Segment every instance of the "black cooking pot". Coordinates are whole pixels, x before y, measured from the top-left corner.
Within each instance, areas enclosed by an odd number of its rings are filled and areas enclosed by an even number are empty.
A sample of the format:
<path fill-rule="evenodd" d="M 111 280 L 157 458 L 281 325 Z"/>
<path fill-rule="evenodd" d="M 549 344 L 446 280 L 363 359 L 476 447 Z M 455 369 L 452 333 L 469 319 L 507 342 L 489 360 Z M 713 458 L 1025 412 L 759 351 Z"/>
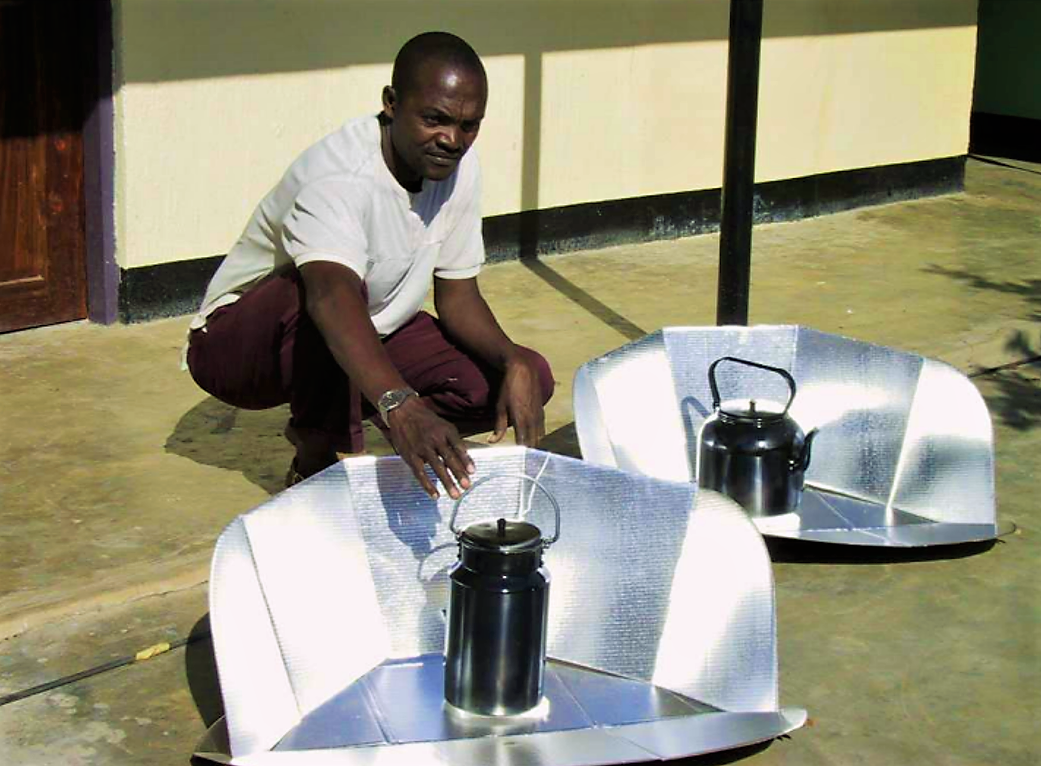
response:
<path fill-rule="evenodd" d="M 543 563 L 543 551 L 559 538 L 560 510 L 557 501 L 537 480 L 522 474 L 497 474 L 477 481 L 457 500 L 448 525 L 459 541 L 459 559 L 449 574 L 451 585 L 445 652 L 444 690 L 446 702 L 469 713 L 497 716 L 517 715 L 536 707 L 542 698 L 546 647 L 550 576 Z M 454 526 L 461 502 L 482 482 L 507 475 L 526 480 L 544 492 L 554 506 L 556 529 L 553 536 L 545 539 L 539 527 L 521 519 L 495 518 L 474 523 L 461 530 Z"/>

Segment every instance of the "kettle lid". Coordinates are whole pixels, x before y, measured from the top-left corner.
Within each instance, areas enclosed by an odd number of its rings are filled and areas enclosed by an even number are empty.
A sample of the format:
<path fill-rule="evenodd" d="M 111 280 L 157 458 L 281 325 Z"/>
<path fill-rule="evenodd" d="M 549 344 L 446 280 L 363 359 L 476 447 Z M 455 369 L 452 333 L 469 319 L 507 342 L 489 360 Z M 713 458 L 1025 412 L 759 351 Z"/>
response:
<path fill-rule="evenodd" d="M 731 399 L 721 403 L 718 408 L 721 415 L 725 417 L 744 421 L 771 422 L 782 420 L 787 416 L 787 406 L 774 401 L 765 399 Z"/>
<path fill-rule="evenodd" d="M 526 553 L 541 549 L 543 545 L 541 530 L 536 525 L 523 521 L 500 518 L 496 520 L 486 520 L 468 525 L 460 534 L 460 541 L 464 546 L 481 550 L 506 554 L 515 553 Z"/>

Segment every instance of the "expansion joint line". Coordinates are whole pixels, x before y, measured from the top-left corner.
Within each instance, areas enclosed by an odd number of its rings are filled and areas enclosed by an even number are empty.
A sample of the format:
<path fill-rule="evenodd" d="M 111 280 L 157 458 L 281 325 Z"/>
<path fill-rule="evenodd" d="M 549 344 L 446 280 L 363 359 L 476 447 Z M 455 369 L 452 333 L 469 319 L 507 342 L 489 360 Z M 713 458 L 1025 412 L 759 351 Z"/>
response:
<path fill-rule="evenodd" d="M 26 689 L 5 695 L 0 696 L 0 707 L 18 701 L 50 691 L 121 667 L 144 662 L 196 642 L 210 638 L 210 631 L 202 631 L 197 634 L 170 642 L 163 642 L 146 648 L 133 655 L 121 658 Z"/>

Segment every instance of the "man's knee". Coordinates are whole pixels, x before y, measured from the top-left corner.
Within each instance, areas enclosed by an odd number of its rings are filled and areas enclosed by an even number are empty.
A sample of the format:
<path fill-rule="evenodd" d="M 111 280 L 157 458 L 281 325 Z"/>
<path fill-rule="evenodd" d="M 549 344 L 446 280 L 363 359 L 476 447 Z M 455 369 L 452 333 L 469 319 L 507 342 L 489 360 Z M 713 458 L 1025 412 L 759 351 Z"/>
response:
<path fill-rule="evenodd" d="M 542 397 L 542 403 L 545 404 L 550 400 L 554 392 L 555 384 L 551 368 L 547 360 L 539 353 L 529 348 L 524 349 L 535 366 L 538 373 L 539 385 Z"/>
<path fill-rule="evenodd" d="M 421 390 L 421 394 L 429 397 L 446 416 L 458 418 L 483 417 L 494 410 L 501 380 L 497 374 L 482 370 L 475 363 L 457 365 L 430 390 Z M 555 383 L 550 365 L 542 355 L 530 348 L 522 347 L 524 353 L 535 369 L 538 379 L 536 384 L 543 404 L 547 403 L 554 393 Z"/>
<path fill-rule="evenodd" d="M 457 369 L 454 375 L 445 382 L 444 388 L 446 393 L 452 394 L 458 397 L 459 406 L 466 410 L 481 411 L 492 405 L 492 390 L 486 377 L 475 367 Z"/>

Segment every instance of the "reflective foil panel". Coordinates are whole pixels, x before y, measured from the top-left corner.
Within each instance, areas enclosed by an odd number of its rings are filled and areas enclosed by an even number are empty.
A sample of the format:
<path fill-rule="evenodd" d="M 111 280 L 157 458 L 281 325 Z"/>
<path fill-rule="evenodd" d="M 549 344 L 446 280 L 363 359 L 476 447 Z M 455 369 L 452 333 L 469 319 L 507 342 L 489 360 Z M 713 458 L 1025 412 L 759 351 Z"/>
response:
<path fill-rule="evenodd" d="M 753 327 L 669 327 L 585 363 L 575 375 L 574 400 L 576 428 L 585 460 L 670 480 L 696 482 L 696 451 L 700 427 L 713 408 L 707 369 L 716 358 L 732 356 L 789 370 L 799 389 L 790 412 L 805 433 L 818 428 L 806 477 L 807 491 L 797 512 L 755 521 L 763 535 L 872 546 L 920 546 L 987 540 L 997 535 L 994 494 L 992 428 L 984 401 L 971 382 L 955 368 L 922 356 L 798 326 L 761 326 Z M 784 402 L 788 392 L 782 377 L 762 370 L 723 363 L 716 369 L 721 398 Z"/>
<path fill-rule="evenodd" d="M 560 505 L 560 536 L 544 556 L 551 577 L 545 697 L 537 709 L 521 716 L 478 717 L 447 707 L 443 699 L 443 656 L 449 568 L 457 558 L 457 542 L 448 527 L 454 501 L 427 498 L 399 457 L 349 459 L 284 492 L 229 524 L 217 544 L 211 580 L 211 626 L 226 716 L 226 747 L 217 732 L 200 747 L 200 757 L 228 763 L 299 763 L 607 764 L 679 757 L 763 741 L 802 725 L 803 710 L 779 710 L 773 585 L 768 556 L 757 529 L 734 502 L 686 482 L 668 481 L 521 447 L 472 450 L 478 477 L 494 476 L 473 489 L 458 507 L 457 527 L 499 516 L 526 518 L 550 535 L 556 522 L 552 501 L 523 477 L 535 478 Z M 676 723 L 706 719 L 688 728 Z"/>

